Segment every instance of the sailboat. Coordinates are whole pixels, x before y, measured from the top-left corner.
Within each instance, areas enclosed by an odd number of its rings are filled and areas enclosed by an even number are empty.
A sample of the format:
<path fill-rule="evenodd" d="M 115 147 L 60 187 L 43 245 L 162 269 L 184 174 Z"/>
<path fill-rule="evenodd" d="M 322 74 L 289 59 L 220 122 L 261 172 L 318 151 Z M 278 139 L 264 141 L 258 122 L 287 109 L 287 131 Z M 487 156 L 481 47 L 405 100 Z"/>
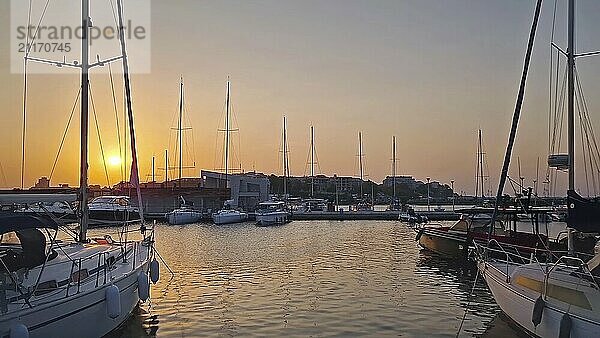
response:
<path fill-rule="evenodd" d="M 392 163 L 391 167 L 392 171 L 391 173 L 392 177 L 392 199 L 388 210 L 393 211 L 402 211 L 402 206 L 400 202 L 397 197 L 396 169 L 397 164 L 396 153 L 396 136 L 392 136 Z"/>
<path fill-rule="evenodd" d="M 89 7 L 90 0 L 82 0 L 82 27 L 86 27 L 82 36 L 81 63 L 56 62 L 30 57 L 27 51 L 25 62 L 32 61 L 81 69 L 81 150 L 78 229 L 73 241 L 56 241 L 60 226 L 51 214 L 28 215 L 17 213 L 0 213 L 0 233 L 2 237 L 0 248 L 0 337 L 100 337 L 112 331 L 128 319 L 140 300 L 145 301 L 149 296 L 149 273 L 156 282 L 158 275 L 158 264 L 156 260 L 151 261 L 154 254 L 153 230 L 146 230 L 144 226 L 137 162 L 135 135 L 122 11 L 122 0 L 117 0 L 121 56 L 93 64 L 89 64 Z M 137 190 L 142 225 L 141 230 L 142 240 L 115 241 L 108 236 L 87 238 L 89 220 L 88 199 L 88 136 L 89 70 L 95 66 L 117 60 L 122 60 L 127 102 L 127 109 L 130 128 L 132 158 L 131 181 Z M 66 196 L 26 196 L 18 195 L 3 195 L 0 203 L 29 204 L 34 199 L 47 202 L 70 197 Z M 11 236 L 19 240 L 20 244 L 11 244 L 4 241 Z"/>
<path fill-rule="evenodd" d="M 224 208 L 220 210 L 212 215 L 213 222 L 218 225 L 225 224 L 239 223 L 247 220 L 249 214 L 235 209 L 234 207 L 236 203 L 232 200 L 229 200 L 224 203 Z M 231 100 L 231 84 L 229 80 L 227 81 L 226 100 L 225 133 L 225 150 L 224 154 L 225 174 L 225 181 L 228 186 L 229 180 L 229 158 L 230 136 L 231 129 L 230 126 Z"/>
<path fill-rule="evenodd" d="M 288 210 L 287 199 L 288 201 L 287 181 L 289 174 L 288 152 L 287 137 L 287 129 L 286 118 L 284 115 L 283 120 L 283 143 L 282 147 L 283 159 L 283 197 L 284 201 L 268 201 L 259 203 L 256 212 L 256 226 L 266 226 L 281 225 L 291 221 L 291 215 Z"/>
<path fill-rule="evenodd" d="M 599 54 L 598 52 L 577 54 L 575 48 L 575 0 L 568 0 L 568 48 L 566 52 L 567 66 L 568 155 L 562 157 L 565 161 L 559 164 L 568 171 L 569 183 L 567 194 L 568 208 L 567 226 L 568 232 L 568 252 L 551 252 L 556 259 L 538 260 L 534 255 L 527 259 L 516 256 L 508 251 L 494 240 L 490 240 L 485 247 L 478 248 L 478 268 L 502 311 L 529 334 L 541 337 L 600 337 L 600 288 L 598 282 L 600 274 L 600 254 L 588 260 L 575 253 L 574 231 L 599 233 L 600 228 L 598 222 L 600 207 L 598 201 L 584 198 L 575 192 L 575 140 L 574 133 L 575 89 L 575 60 L 577 56 Z M 538 0 L 528 46 L 521 84 L 513 119 L 513 123 L 506 152 L 492 220 L 496 218 L 498 211 L 498 201 L 503 192 L 519 120 L 521 104 L 523 99 L 529 63 L 541 8 L 542 1 Z"/>
<path fill-rule="evenodd" d="M 364 177 L 363 160 L 364 156 L 363 151 L 362 136 L 362 132 L 359 132 L 358 137 L 359 135 L 359 146 L 358 151 L 359 149 L 358 158 L 359 162 L 360 182 L 360 196 L 358 202 L 354 207 L 355 211 L 373 211 L 373 204 L 368 202 L 368 200 L 364 198 L 363 183 L 364 185 Z M 371 200 L 373 200 L 373 196 L 371 196 Z"/>
<path fill-rule="evenodd" d="M 193 208 L 192 204 L 186 202 L 182 195 L 178 198 L 181 202 L 180 207 L 165 214 L 165 217 L 169 224 L 174 225 L 180 225 L 194 223 L 200 221 L 202 218 L 202 212 Z M 183 161 L 183 133 L 184 129 L 190 129 L 183 127 L 183 117 L 185 97 L 184 94 L 184 83 L 183 76 L 180 80 L 180 87 L 179 110 L 178 116 L 177 137 L 178 145 L 177 145 L 179 157 L 178 170 L 179 183 L 182 184 L 183 168 L 184 170 Z M 168 164 L 168 151 L 165 154 L 165 182 L 168 182 L 168 173 L 169 169 Z"/>

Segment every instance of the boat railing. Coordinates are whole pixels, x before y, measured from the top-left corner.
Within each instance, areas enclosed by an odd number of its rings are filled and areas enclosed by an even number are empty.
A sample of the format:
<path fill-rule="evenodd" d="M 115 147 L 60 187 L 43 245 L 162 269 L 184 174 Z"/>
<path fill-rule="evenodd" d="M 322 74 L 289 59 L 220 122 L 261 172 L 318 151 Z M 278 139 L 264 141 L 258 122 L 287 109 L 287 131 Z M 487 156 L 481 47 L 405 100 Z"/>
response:
<path fill-rule="evenodd" d="M 487 245 L 481 245 L 474 241 L 473 243 L 475 246 L 476 254 L 486 262 L 495 252 L 494 260 L 504 264 L 505 268 L 506 282 L 510 283 L 510 266 L 519 263 L 529 262 L 530 263 L 536 262 L 541 269 L 541 265 L 537 259 L 538 248 L 533 248 L 534 252 L 528 257 L 521 254 L 518 248 L 526 248 L 519 246 L 505 243 L 501 244 L 497 240 L 492 238 L 487 243 Z M 504 248 L 507 247 L 514 250 L 513 252 Z M 504 258 L 499 258 L 498 256 L 502 257 Z"/>
<path fill-rule="evenodd" d="M 572 269 L 577 273 L 582 274 L 589 278 L 589 281 L 595 285 L 595 289 L 599 291 L 600 287 L 597 282 L 589 268 L 586 262 L 584 262 L 581 258 L 577 257 L 569 256 L 561 256 L 558 260 L 551 265 L 549 269 L 545 272 L 544 277 L 544 294 L 546 298 L 549 282 L 551 274 L 555 272 L 559 268 L 568 268 Z"/>
<path fill-rule="evenodd" d="M 69 258 L 65 261 L 52 264 L 47 264 L 41 268 L 35 279 L 37 283 L 28 287 L 22 288 L 17 285 L 8 288 L 14 289 L 15 287 L 24 291 L 19 296 L 7 298 L 6 300 L 8 304 L 22 301 L 31 307 L 33 307 L 30 302 L 31 298 L 35 296 L 37 304 L 44 304 L 46 299 L 56 299 L 56 295 L 64 292 L 63 298 L 68 298 L 86 291 L 81 289 L 83 284 L 94 282 L 95 288 L 112 283 L 113 278 L 112 273 L 115 263 L 120 261 L 131 269 L 128 272 L 134 271 L 140 263 L 137 256 L 144 250 L 141 246 L 143 242 L 130 242 L 133 246 L 125 247 L 118 247 L 105 251 L 99 252 L 89 257 L 83 258 Z M 64 280 L 45 280 L 43 277 L 44 272 L 51 268 L 55 269 L 61 266 L 65 266 L 65 271 L 69 271 L 69 275 L 54 278 L 64 278 Z M 20 280 L 19 278 L 11 278 L 13 283 Z M 42 286 L 50 282 L 52 286 Z M 133 259 L 128 261 L 128 256 Z M 91 262 L 95 262 L 95 264 L 88 264 Z M 65 283 L 62 287 L 58 285 Z M 71 267 L 66 268 L 67 264 Z"/>

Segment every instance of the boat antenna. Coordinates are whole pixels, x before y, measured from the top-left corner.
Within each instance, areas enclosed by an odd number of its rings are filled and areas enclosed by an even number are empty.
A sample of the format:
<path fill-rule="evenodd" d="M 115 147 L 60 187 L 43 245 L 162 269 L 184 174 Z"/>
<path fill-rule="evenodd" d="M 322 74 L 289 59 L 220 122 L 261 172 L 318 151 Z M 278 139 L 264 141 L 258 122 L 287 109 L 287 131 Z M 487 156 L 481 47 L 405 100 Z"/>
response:
<path fill-rule="evenodd" d="M 541 10 L 542 0 L 537 0 L 534 16 L 529 36 L 528 44 L 517 98 L 515 108 L 513 115 L 512 124 L 510 132 L 502 169 L 495 201 L 494 209 L 488 234 L 488 241 L 490 240 L 494 227 L 498 212 L 500 202 L 503 194 L 504 188 L 508 174 L 512 152 L 519 122 L 525 91 L 528 72 L 536 34 L 539 18 Z"/>

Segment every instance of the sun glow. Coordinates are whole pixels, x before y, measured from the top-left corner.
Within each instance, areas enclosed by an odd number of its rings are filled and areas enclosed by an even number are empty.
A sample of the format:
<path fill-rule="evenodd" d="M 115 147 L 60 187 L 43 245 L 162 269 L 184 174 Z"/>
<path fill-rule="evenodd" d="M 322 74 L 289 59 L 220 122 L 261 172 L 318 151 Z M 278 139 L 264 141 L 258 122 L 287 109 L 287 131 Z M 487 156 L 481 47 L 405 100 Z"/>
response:
<path fill-rule="evenodd" d="M 119 155 L 113 155 L 109 157 L 107 161 L 109 166 L 114 167 L 118 167 L 121 165 L 122 161 Z"/>

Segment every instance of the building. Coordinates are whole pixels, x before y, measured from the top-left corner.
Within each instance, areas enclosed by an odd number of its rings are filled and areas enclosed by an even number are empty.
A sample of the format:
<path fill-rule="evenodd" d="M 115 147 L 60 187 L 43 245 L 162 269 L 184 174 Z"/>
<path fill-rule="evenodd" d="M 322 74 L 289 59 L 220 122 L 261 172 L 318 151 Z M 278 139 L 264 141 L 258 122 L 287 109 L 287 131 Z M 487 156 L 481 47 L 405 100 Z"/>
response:
<path fill-rule="evenodd" d="M 230 201 L 232 207 L 236 208 L 238 207 L 249 211 L 254 210 L 259 203 L 269 199 L 270 183 L 269 178 L 265 175 L 261 173 L 251 172 L 239 174 L 231 174 L 227 176 L 223 173 L 201 170 L 202 188 L 222 188 L 226 186 L 230 189 Z"/>
<path fill-rule="evenodd" d="M 35 184 L 33 188 L 34 189 L 46 189 L 50 188 L 50 181 L 46 176 L 39 178 L 37 182 Z"/>

